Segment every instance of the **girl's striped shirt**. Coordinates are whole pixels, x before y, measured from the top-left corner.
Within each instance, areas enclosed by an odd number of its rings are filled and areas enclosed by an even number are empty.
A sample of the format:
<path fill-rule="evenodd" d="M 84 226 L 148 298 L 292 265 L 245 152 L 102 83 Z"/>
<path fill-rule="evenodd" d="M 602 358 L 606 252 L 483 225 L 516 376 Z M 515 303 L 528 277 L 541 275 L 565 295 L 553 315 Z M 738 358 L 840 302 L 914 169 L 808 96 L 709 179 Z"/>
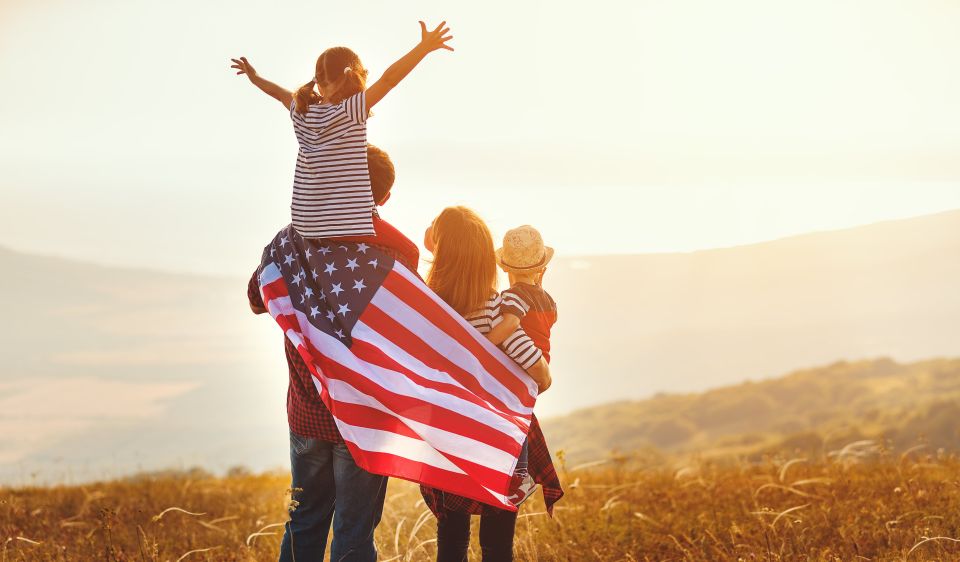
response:
<path fill-rule="evenodd" d="M 293 227 L 304 237 L 317 238 L 375 235 L 373 223 L 374 204 L 367 165 L 366 121 L 368 114 L 365 91 L 334 105 L 325 103 L 311 105 L 304 116 L 296 112 L 296 101 L 291 102 L 290 114 L 299 147 L 294 177 L 291 210 Z"/>
<path fill-rule="evenodd" d="M 521 327 L 518 327 L 500 346 L 503 351 L 525 370 L 531 367 L 539 361 L 543 354 Z M 481 309 L 464 317 L 467 321 L 482 334 L 486 334 L 502 321 L 501 308 L 502 301 L 500 294 L 494 293 Z"/>

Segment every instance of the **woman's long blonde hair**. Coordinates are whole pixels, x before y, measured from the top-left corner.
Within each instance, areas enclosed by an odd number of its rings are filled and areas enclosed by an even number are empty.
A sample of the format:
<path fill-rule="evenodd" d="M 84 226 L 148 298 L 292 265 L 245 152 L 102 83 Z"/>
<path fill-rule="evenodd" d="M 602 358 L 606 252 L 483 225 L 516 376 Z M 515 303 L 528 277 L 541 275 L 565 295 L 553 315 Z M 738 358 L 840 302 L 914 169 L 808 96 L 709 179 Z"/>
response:
<path fill-rule="evenodd" d="M 427 276 L 427 284 L 443 300 L 461 315 L 466 315 L 481 309 L 497 288 L 497 270 L 492 236 L 485 222 L 471 209 L 458 206 L 445 208 L 434 222 L 432 228 L 432 236 L 434 244 L 434 259 Z"/>

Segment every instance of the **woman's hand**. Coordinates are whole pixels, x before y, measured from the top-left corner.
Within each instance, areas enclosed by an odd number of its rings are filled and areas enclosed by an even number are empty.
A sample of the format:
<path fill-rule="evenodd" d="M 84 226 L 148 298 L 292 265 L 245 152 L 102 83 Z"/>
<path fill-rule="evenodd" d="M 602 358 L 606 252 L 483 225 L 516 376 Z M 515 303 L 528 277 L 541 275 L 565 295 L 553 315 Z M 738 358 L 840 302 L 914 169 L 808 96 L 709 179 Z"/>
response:
<path fill-rule="evenodd" d="M 536 363 L 526 370 L 527 374 L 533 379 L 538 386 L 538 394 L 545 392 L 552 384 L 552 378 L 549 367 L 545 359 L 542 356 Z"/>
<path fill-rule="evenodd" d="M 425 22 L 420 21 L 421 31 L 421 40 L 419 47 L 428 53 L 440 49 L 445 49 L 451 51 L 455 50 L 445 43 L 454 37 L 446 34 L 450 31 L 450 27 L 445 27 L 446 21 L 441 22 L 433 31 L 428 31 Z"/>
<path fill-rule="evenodd" d="M 236 75 L 247 75 L 252 82 L 257 76 L 257 72 L 244 56 L 237 59 L 231 59 L 233 63 L 230 68 L 237 69 Z"/>

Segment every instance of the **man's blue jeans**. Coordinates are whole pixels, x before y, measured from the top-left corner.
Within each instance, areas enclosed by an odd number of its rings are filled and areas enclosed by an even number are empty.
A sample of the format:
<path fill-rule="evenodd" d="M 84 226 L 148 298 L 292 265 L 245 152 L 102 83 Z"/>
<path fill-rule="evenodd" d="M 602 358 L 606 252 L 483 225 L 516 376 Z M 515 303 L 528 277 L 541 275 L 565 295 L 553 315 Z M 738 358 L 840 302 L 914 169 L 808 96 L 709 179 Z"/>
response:
<path fill-rule="evenodd" d="M 303 489 L 293 493 L 293 499 L 299 503 L 291 514 L 281 545 L 280 562 L 318 562 L 323 561 L 331 520 L 333 524 L 333 539 L 331 547 L 331 561 L 376 562 L 377 554 L 374 544 L 374 531 L 381 518 L 388 478 L 370 473 L 357 466 L 345 445 L 300 436 L 290 432 L 292 487 Z"/>

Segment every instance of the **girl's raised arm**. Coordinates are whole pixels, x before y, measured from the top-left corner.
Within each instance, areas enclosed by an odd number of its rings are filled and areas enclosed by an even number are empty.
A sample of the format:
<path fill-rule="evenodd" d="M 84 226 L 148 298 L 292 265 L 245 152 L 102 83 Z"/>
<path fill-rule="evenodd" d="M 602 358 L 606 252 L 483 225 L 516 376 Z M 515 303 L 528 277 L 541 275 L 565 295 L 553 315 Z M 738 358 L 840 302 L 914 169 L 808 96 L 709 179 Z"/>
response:
<path fill-rule="evenodd" d="M 265 93 L 269 95 L 283 104 L 285 108 L 289 108 L 293 98 L 293 93 L 286 89 L 259 76 L 255 70 L 245 57 L 241 57 L 238 59 L 231 59 L 232 63 L 231 68 L 237 69 L 237 75 L 245 74 L 252 83 Z"/>
<path fill-rule="evenodd" d="M 455 50 L 446 43 L 454 37 L 447 34 L 450 30 L 444 21 L 432 31 L 428 31 L 425 23 L 420 20 L 421 32 L 421 42 L 405 55 L 388 68 L 380 79 L 369 87 L 366 91 L 366 97 L 367 109 L 371 108 L 382 99 L 391 90 L 405 78 L 429 53 L 439 49 Z"/>

